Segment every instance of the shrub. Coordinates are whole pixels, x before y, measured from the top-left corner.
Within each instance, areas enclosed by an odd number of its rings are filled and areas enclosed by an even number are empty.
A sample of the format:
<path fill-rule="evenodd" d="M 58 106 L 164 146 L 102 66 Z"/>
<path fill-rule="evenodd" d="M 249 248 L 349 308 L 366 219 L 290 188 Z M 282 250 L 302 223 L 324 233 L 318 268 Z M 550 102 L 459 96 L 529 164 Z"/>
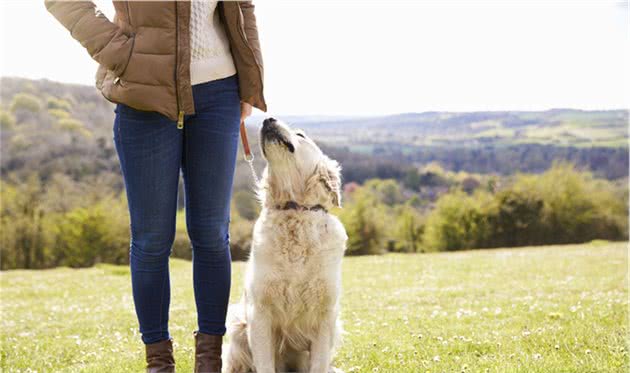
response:
<path fill-rule="evenodd" d="M 47 100 L 47 108 L 51 110 L 54 109 L 70 112 L 72 108 L 72 107 L 71 103 L 66 100 L 60 98 L 50 97 Z"/>
<path fill-rule="evenodd" d="M 394 240 L 395 241 L 394 250 L 400 252 L 415 252 L 422 251 L 422 237 L 424 230 L 424 225 L 423 220 L 418 211 L 409 205 L 404 205 L 397 208 Z"/>
<path fill-rule="evenodd" d="M 492 246 L 504 246 L 508 247 L 530 245 L 536 244 L 542 241 L 541 234 L 544 202 L 542 198 L 533 193 L 529 193 L 523 190 L 507 189 L 496 194 L 497 207 L 496 214 L 493 220 L 494 230 Z"/>
<path fill-rule="evenodd" d="M 444 186 L 449 184 L 447 173 L 439 164 L 435 162 L 431 162 L 425 166 L 420 175 L 420 186 L 428 187 L 435 186 Z"/>
<path fill-rule="evenodd" d="M 59 121 L 59 120 L 66 119 L 70 118 L 70 113 L 64 110 L 60 109 L 49 109 L 48 111 L 49 115 Z"/>
<path fill-rule="evenodd" d="M 190 260 L 192 259 L 192 249 L 189 236 L 188 237 L 186 222 L 185 209 L 179 209 L 176 214 L 176 232 L 174 241 L 172 249 L 172 257 Z"/>
<path fill-rule="evenodd" d="M 92 133 L 87 129 L 81 121 L 73 118 L 60 118 L 56 124 L 57 128 L 73 133 L 77 133 L 87 138 L 91 137 Z"/>
<path fill-rule="evenodd" d="M 4 130 L 13 129 L 15 126 L 16 120 L 15 122 L 15 117 L 9 112 L 0 109 L 0 128 Z"/>
<path fill-rule="evenodd" d="M 253 192 L 246 190 L 239 190 L 234 193 L 234 197 L 233 199 L 235 207 L 239 216 L 245 219 L 250 220 L 255 220 L 258 215 L 260 210 L 260 206 Z"/>
<path fill-rule="evenodd" d="M 250 220 L 245 219 L 237 214 L 233 214 L 230 225 L 230 248 L 231 256 L 233 261 L 243 261 L 248 259 L 251 248 L 253 229 L 254 223 Z"/>
<path fill-rule="evenodd" d="M 428 218 L 423 241 L 428 248 L 435 250 L 453 250 L 492 247 L 509 247 L 529 245 L 544 245 L 588 242 L 595 239 L 617 240 L 628 239 L 627 190 L 619 197 L 614 185 L 610 181 L 594 179 L 590 173 L 577 171 L 572 164 L 564 163 L 555 163 L 550 169 L 541 175 L 517 175 L 511 185 L 493 195 L 477 190 L 472 198 L 459 191 L 442 196 Z"/>
<path fill-rule="evenodd" d="M 56 229 L 55 262 L 59 265 L 65 265 L 73 267 L 79 267 L 90 266 L 100 262 L 117 263 L 128 263 L 129 247 L 129 224 L 126 206 L 120 198 L 107 197 L 94 205 L 87 207 L 78 207 L 60 216 Z"/>
<path fill-rule="evenodd" d="M 42 106 L 41 101 L 37 96 L 27 93 L 17 93 L 13 98 L 10 107 L 11 112 L 15 112 L 19 110 L 23 110 L 33 112 L 38 112 Z"/>
<path fill-rule="evenodd" d="M 46 244 L 50 241 L 50 236 L 45 228 L 45 221 L 48 217 L 42 206 L 42 186 L 38 177 L 33 172 L 22 186 L 14 186 L 2 181 L 2 187 L 0 188 L 2 205 L 0 226 L 1 230 L 0 237 L 1 269 L 16 268 L 40 268 L 44 265 Z"/>
<path fill-rule="evenodd" d="M 396 180 L 392 179 L 386 179 L 382 180 L 378 179 L 369 179 L 363 186 L 376 198 L 378 202 L 390 207 L 402 203 L 405 199 L 402 193 L 400 186 Z"/>
<path fill-rule="evenodd" d="M 492 197 L 489 193 L 477 190 L 471 197 L 458 189 L 441 197 L 437 202 L 436 206 L 427 219 L 423 241 L 424 246 L 430 250 L 446 251 L 487 247 L 492 234 L 492 225 L 489 217 L 493 212 L 495 205 Z"/>
<path fill-rule="evenodd" d="M 576 243 L 585 242 L 595 239 L 619 240 L 627 238 L 627 207 L 624 202 L 619 200 L 615 194 L 611 183 L 605 180 L 594 179 L 591 173 L 576 170 L 574 165 L 564 162 L 554 162 L 553 166 L 547 171 L 541 175 L 519 175 L 512 189 L 522 194 L 532 195 L 543 202 L 541 221 L 543 228 L 539 233 L 536 242 L 540 244 L 561 243 Z"/>
<path fill-rule="evenodd" d="M 340 215 L 340 218 L 344 225 L 348 234 L 347 249 L 347 255 L 379 254 L 384 252 L 385 231 L 384 227 L 385 211 L 376 198 L 372 195 L 364 188 L 358 188 L 352 195 L 351 201 L 347 202 Z"/>

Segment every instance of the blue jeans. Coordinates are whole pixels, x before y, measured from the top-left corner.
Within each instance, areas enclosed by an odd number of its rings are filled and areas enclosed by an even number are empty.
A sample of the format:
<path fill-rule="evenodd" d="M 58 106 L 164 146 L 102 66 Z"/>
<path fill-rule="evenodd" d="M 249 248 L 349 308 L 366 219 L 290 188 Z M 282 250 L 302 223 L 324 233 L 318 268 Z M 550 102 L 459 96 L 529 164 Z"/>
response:
<path fill-rule="evenodd" d="M 170 297 L 169 260 L 175 236 L 177 201 L 180 167 L 183 175 L 187 232 L 191 242 L 193 259 L 193 284 L 198 320 L 198 331 L 209 334 L 225 335 L 225 321 L 231 283 L 231 260 L 229 245 L 230 200 L 237 154 L 240 118 L 240 104 L 237 76 L 229 77 L 192 86 L 196 114 L 185 116 L 183 129 L 177 129 L 176 122 L 159 113 L 137 110 L 123 104 L 116 104 L 113 137 L 124 181 L 130 216 L 130 265 L 133 298 L 142 340 L 146 344 L 170 339 L 168 328 Z"/>

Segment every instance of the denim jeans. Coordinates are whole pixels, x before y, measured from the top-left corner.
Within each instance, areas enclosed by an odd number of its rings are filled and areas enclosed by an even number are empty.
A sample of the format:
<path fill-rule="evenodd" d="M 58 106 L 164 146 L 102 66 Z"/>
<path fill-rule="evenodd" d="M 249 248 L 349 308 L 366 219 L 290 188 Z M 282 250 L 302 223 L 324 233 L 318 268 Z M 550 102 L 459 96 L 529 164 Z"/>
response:
<path fill-rule="evenodd" d="M 184 128 L 178 129 L 175 122 L 160 113 L 137 110 L 123 104 L 116 104 L 113 137 L 124 181 L 130 216 L 130 264 L 133 299 L 142 340 L 146 344 L 170 339 L 168 328 L 170 296 L 169 261 L 175 236 L 178 185 L 181 166 L 184 185 L 186 222 L 192 249 L 193 263 L 193 286 L 197 312 L 198 331 L 209 334 L 225 335 L 225 321 L 231 283 L 231 260 L 229 246 L 230 199 L 238 147 L 240 116 L 240 102 L 237 77 L 233 76 L 192 86 L 196 114 L 184 116 Z"/>

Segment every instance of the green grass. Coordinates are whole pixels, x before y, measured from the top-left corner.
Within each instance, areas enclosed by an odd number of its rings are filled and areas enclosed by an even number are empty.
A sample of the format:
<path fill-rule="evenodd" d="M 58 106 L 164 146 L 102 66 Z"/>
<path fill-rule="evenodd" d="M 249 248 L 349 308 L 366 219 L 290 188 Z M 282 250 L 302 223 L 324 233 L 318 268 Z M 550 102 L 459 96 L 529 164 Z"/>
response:
<path fill-rule="evenodd" d="M 628 371 L 628 254 L 627 243 L 595 243 L 582 245 L 428 254 L 391 254 L 383 256 L 347 257 L 344 262 L 342 317 L 347 334 L 335 364 L 348 372 L 623 372 Z M 62 268 L 36 271 L 15 270 L 1 273 L 2 293 L 2 371 L 45 371 L 142 372 L 144 352 L 138 333 L 131 294 L 129 272 L 126 266 L 101 265 L 93 268 L 77 269 Z M 178 371 L 191 372 L 195 318 L 190 261 L 171 260 L 172 295 L 170 331 L 174 338 Z M 242 287 L 243 263 L 234 263 L 232 300 L 236 301 Z"/>

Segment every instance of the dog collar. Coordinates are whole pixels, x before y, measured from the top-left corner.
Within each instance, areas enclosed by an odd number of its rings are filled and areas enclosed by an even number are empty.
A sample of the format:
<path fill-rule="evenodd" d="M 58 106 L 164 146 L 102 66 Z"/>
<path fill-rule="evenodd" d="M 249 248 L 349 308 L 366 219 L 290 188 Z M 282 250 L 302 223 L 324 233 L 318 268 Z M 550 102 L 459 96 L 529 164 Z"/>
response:
<path fill-rule="evenodd" d="M 295 210 L 304 211 L 308 210 L 309 211 L 316 211 L 321 210 L 327 213 L 328 212 L 326 208 L 320 204 L 309 206 L 301 205 L 294 201 L 288 201 L 283 205 L 276 205 L 276 209 L 283 210 L 287 210 L 291 209 Z"/>

